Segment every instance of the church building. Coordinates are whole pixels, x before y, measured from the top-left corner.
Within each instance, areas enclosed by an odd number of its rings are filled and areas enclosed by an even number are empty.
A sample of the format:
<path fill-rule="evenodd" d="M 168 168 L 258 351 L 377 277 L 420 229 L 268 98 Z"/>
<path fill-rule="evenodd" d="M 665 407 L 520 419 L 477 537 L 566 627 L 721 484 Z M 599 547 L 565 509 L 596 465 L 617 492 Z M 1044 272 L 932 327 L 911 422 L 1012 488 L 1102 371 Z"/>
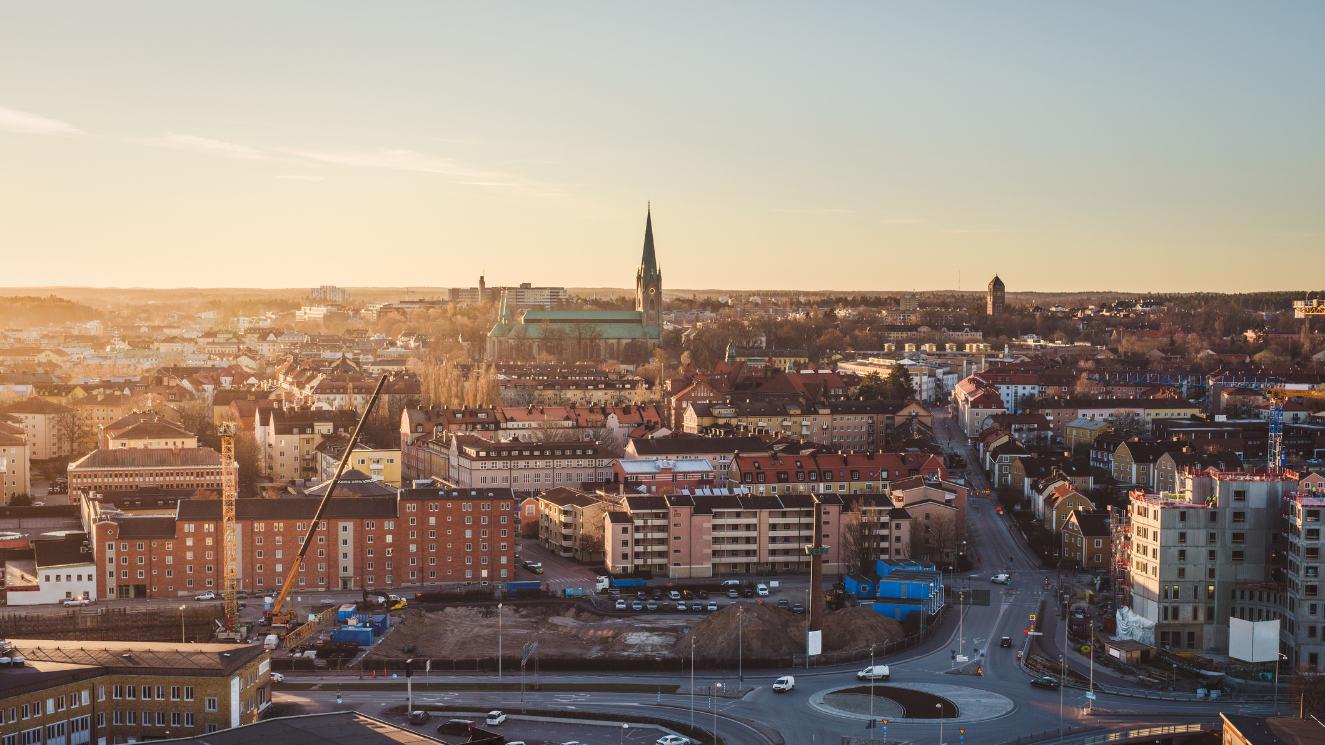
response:
<path fill-rule="evenodd" d="M 645 362 L 660 343 L 662 328 L 662 279 L 655 253 L 650 210 L 647 214 L 642 259 L 636 275 L 636 301 L 634 310 L 527 309 L 513 315 L 505 293 L 501 296 L 498 319 L 486 338 L 485 359 L 489 361 L 531 361 L 549 357 L 564 361 L 597 361 L 616 360 L 629 363 Z"/>

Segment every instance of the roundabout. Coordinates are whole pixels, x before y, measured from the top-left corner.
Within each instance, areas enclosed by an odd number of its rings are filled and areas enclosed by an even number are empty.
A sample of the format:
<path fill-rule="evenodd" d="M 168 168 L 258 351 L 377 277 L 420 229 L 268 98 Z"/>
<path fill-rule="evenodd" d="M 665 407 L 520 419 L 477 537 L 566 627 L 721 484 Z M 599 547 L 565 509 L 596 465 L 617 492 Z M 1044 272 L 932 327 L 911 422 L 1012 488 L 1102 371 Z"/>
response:
<path fill-rule="evenodd" d="M 910 683 L 905 685 L 851 685 L 820 692 L 810 697 L 809 704 L 819 712 L 840 717 L 865 720 L 872 718 L 886 718 L 898 724 L 934 722 L 940 720 L 962 723 L 984 721 L 1004 716 L 1015 709 L 1015 703 L 1009 698 L 987 690 L 944 684 Z"/>

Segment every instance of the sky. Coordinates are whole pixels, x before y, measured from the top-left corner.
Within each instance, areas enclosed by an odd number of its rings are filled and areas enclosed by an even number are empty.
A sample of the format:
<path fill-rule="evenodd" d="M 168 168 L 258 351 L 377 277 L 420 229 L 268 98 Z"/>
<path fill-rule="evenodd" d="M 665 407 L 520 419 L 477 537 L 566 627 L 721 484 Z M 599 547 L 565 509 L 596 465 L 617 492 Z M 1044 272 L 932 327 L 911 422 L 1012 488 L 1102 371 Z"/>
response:
<path fill-rule="evenodd" d="M 459 3 L 429 2 L 89 2 L 0 4 L 0 286 L 76 285 L 153 287 L 470 286 L 485 272 L 489 285 L 632 286 L 649 202 L 665 288 L 852 290 L 978 289 L 996 272 L 1016 290 L 1247 291 L 1325 287 L 1325 2 L 908 3 L 875 2 Z"/>

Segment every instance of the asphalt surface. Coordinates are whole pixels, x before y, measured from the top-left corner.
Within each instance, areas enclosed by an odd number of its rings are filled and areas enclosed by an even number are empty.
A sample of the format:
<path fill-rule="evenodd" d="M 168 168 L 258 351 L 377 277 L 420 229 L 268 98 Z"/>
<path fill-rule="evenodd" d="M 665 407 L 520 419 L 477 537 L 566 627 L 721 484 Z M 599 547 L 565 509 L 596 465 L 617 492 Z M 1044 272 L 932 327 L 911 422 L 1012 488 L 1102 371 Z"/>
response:
<path fill-rule="evenodd" d="M 968 549 L 979 563 L 977 570 L 947 579 L 950 588 L 990 589 L 990 604 L 965 606 L 965 612 L 951 612 L 931 639 L 918 647 L 874 661 L 891 666 L 891 685 L 925 687 L 956 686 L 955 701 L 1002 698 L 1012 701 L 1011 708 L 986 718 L 977 713 L 1002 711 L 999 707 L 969 706 L 944 723 L 942 744 L 937 720 L 892 720 L 887 727 L 886 740 L 947 745 L 993 745 L 1035 732 L 1051 733 L 1077 725 L 1105 728 L 1215 720 L 1219 711 L 1258 715 L 1269 714 L 1269 705 L 1171 701 L 1099 694 L 1089 714 L 1084 690 L 1045 690 L 1029 686 L 1029 676 L 1017 665 L 1016 654 L 1027 642 L 1028 616 L 1054 591 L 1044 589 L 1045 577 L 1052 583 L 1056 574 L 1041 568 L 986 497 L 972 497 L 968 511 Z M 731 745 L 763 745 L 776 741 L 765 734 L 774 729 L 787 745 L 837 745 L 845 735 L 869 737 L 862 717 L 815 704 L 827 692 L 856 685 L 854 672 L 869 661 L 852 665 L 748 674 L 739 682 L 734 671 L 697 673 L 692 698 L 690 676 L 670 674 L 559 674 L 539 676 L 542 683 L 612 684 L 653 682 L 680 687 L 677 694 L 652 694 L 583 691 L 571 693 L 525 693 L 524 705 L 564 710 L 569 715 L 586 710 L 614 712 L 628 721 L 632 713 L 671 714 L 681 721 L 711 727 L 715 710 L 719 732 Z M 278 691 L 277 700 L 301 703 L 314 708 L 357 708 L 372 714 L 404 702 L 404 690 L 393 689 L 343 691 L 340 705 L 335 702 L 336 690 L 347 678 L 297 677 L 297 681 L 320 684 L 317 691 Z M 519 712 L 521 692 L 421 691 L 415 700 Z M 946 413 L 936 411 L 936 430 L 948 450 L 975 461 L 969 447 Z M 614 742 L 625 733 L 588 727 L 573 736 L 591 744 Z M 750 689 L 740 698 L 710 699 L 706 692 L 717 682 L 730 690 L 742 685 Z M 778 674 L 795 674 L 796 690 L 783 694 L 774 693 L 769 686 Z M 497 682 L 494 675 L 431 677 L 433 683 Z M 981 668 L 981 675 L 954 673 L 953 653 L 966 654 L 973 662 L 960 669 Z M 970 467 L 966 479 L 977 491 L 988 487 L 982 474 Z M 1000 571 L 1012 574 L 1008 586 L 992 584 L 989 578 Z M 1000 648 L 997 641 L 1004 635 L 1013 638 L 1014 648 Z M 518 676 L 506 675 L 506 682 L 518 682 Z"/>

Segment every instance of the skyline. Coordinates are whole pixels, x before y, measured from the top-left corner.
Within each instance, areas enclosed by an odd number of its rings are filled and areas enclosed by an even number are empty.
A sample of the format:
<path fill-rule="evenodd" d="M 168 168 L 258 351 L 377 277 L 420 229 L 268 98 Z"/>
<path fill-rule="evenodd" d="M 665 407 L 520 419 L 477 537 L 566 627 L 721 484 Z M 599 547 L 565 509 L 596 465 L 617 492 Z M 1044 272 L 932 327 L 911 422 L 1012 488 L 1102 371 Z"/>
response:
<path fill-rule="evenodd" d="M 88 4 L 76 15 L 41 6 L 0 8 L 0 244 L 19 256 L 46 256 L 0 278 L 4 287 L 468 287 L 484 272 L 490 284 L 629 288 L 651 199 L 664 288 L 859 292 L 952 290 L 977 291 L 997 272 L 1017 291 L 1258 291 L 1321 285 L 1320 248 L 1325 239 L 1325 102 L 1306 93 L 1325 84 L 1325 55 L 1314 42 L 1325 8 L 1297 2 L 1250 10 L 1228 3 L 996 9 L 854 5 L 818 8 L 755 5 L 579 8 L 578 14 L 533 4 L 477 8 L 402 2 L 385 16 L 340 3 L 236 4 L 223 11 L 142 2 L 131 11 Z"/>

